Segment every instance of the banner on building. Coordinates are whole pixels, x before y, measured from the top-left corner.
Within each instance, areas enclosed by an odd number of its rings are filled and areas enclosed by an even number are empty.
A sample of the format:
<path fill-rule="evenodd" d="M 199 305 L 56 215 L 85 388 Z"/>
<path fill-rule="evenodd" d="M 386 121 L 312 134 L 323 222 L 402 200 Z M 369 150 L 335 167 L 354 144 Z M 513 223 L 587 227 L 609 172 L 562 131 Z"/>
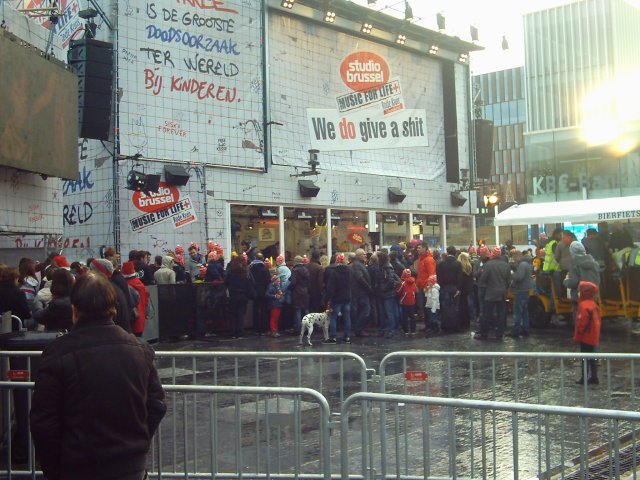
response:
<path fill-rule="evenodd" d="M 342 117 L 337 110 L 327 109 L 307 109 L 307 116 L 312 148 L 322 151 L 364 150 L 428 146 L 427 127 L 427 115 L 425 110 L 413 109 L 402 110 L 392 115 L 385 115 L 383 111 L 367 109 L 350 113 Z"/>
<path fill-rule="evenodd" d="M 196 221 L 197 217 L 189 196 L 185 196 L 175 203 L 168 207 L 146 213 L 142 215 L 133 218 L 129 220 L 131 231 L 136 232 L 163 222 L 168 220 L 172 220 L 174 228 L 180 228 Z"/>

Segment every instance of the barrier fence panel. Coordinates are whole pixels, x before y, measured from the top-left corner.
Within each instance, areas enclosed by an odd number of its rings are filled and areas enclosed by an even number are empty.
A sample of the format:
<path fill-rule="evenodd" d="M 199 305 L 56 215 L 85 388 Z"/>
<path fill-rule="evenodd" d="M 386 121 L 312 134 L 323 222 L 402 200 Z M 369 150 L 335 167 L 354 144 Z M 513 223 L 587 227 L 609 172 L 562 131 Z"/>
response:
<path fill-rule="evenodd" d="M 329 441 L 330 411 L 326 399 L 315 390 L 300 388 L 243 387 L 215 387 L 166 385 L 168 411 L 156 434 L 151 454 L 150 476 L 160 478 L 239 478 L 292 478 L 331 479 L 330 445 Z"/>
<path fill-rule="evenodd" d="M 153 478 L 276 478 L 331 479 L 330 411 L 328 403 L 322 395 L 311 389 L 293 388 L 198 386 L 165 385 L 167 413 L 160 425 L 153 441 L 148 463 L 149 476 Z M 28 461 L 17 465 L 10 459 L 15 442 L 6 431 L 7 440 L 0 464 L 0 478 L 41 478 L 42 472 L 37 469 L 31 439 L 28 435 Z M 4 402 L 3 415 L 10 415 L 9 395 L 13 392 L 24 392 L 30 400 L 34 382 L 0 382 Z M 340 456 L 336 449 L 333 457 Z"/>
<path fill-rule="evenodd" d="M 382 360 L 379 367 L 379 392 L 451 398 L 508 401 L 555 405 L 565 405 L 628 410 L 640 410 L 638 366 L 640 361 L 640 354 L 597 354 L 530 352 L 446 352 L 424 351 L 400 351 L 388 354 Z M 588 378 L 587 366 L 588 360 L 595 360 L 598 370 L 599 384 L 575 384 L 579 378 Z"/>
<path fill-rule="evenodd" d="M 507 479 L 558 478 L 574 479 L 635 478 L 640 459 L 639 431 L 640 413 L 578 407 L 545 406 L 534 404 L 371 393 L 357 393 L 345 400 L 341 413 L 341 476 L 344 480 L 351 478 L 377 479 L 398 478 L 406 479 L 479 478 Z M 366 421 L 360 415 L 365 410 L 369 412 Z M 364 443 L 366 452 L 358 451 Z"/>
<path fill-rule="evenodd" d="M 333 410 L 338 411 L 343 400 L 354 392 L 367 391 L 367 378 L 374 371 L 368 370 L 363 359 L 358 355 L 348 352 L 177 352 L 160 352 L 156 353 L 156 364 L 162 383 L 178 385 L 204 385 L 254 386 L 310 388 L 320 392 L 329 402 Z"/>

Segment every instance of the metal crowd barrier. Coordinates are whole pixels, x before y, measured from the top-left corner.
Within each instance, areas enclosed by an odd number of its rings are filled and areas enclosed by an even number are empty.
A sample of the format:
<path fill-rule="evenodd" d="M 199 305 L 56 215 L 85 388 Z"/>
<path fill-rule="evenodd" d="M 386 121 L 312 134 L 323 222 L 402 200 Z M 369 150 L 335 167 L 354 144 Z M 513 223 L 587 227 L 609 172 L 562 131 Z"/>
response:
<path fill-rule="evenodd" d="M 521 402 L 554 405 L 564 405 L 626 410 L 640 410 L 639 393 L 640 372 L 636 366 L 640 359 L 640 354 L 621 354 L 599 353 L 595 354 L 532 352 L 450 352 L 428 351 L 400 351 L 385 355 L 379 366 L 379 392 L 438 397 Z M 584 360 L 595 359 L 598 364 L 599 385 L 576 385 L 576 380 L 581 376 L 588 378 Z"/>
<path fill-rule="evenodd" d="M 375 373 L 372 369 L 368 369 L 362 357 L 350 352 L 229 352 L 207 351 L 163 352 L 159 350 L 156 354 L 156 364 L 162 383 L 175 385 L 182 384 L 200 385 L 255 386 L 310 388 L 319 392 L 327 399 L 334 410 L 338 411 L 344 399 L 353 393 L 367 390 L 368 379 Z"/>
<path fill-rule="evenodd" d="M 341 410 L 341 479 L 383 479 L 392 478 L 413 479 L 498 478 L 502 479 L 537 478 L 636 478 L 640 457 L 638 424 L 640 413 L 577 407 L 546 406 L 533 404 L 372 393 L 356 393 L 345 400 Z M 361 436 L 366 449 L 361 452 L 351 442 Z M 360 406 L 359 416 L 349 414 L 355 404 Z M 360 415 L 365 411 L 369 412 L 366 419 Z"/>

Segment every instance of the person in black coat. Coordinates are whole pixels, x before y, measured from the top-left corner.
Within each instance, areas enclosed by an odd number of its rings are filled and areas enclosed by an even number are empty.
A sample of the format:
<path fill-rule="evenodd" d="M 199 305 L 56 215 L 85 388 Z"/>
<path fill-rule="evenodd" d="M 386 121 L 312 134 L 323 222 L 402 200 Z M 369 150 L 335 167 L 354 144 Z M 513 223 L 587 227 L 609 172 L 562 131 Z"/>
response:
<path fill-rule="evenodd" d="M 115 289 L 105 278 L 94 273 L 89 273 L 78 278 L 71 294 L 74 327 L 71 332 L 52 341 L 44 350 L 36 375 L 30 417 L 31 431 L 36 454 L 46 478 L 53 480 L 136 478 L 143 478 L 152 437 L 166 412 L 163 390 L 154 364 L 154 351 L 147 343 L 124 331 L 113 323 L 116 296 Z"/>
<path fill-rule="evenodd" d="M 267 267 L 264 263 L 264 258 L 262 253 L 257 253 L 255 259 L 250 263 L 248 275 L 253 284 L 255 295 L 253 299 L 253 317 L 254 327 L 259 336 L 265 334 L 269 331 L 269 311 L 267 303 L 266 292 L 271 282 L 271 276 Z"/>
<path fill-rule="evenodd" d="M 242 256 L 237 256 L 231 260 L 228 270 L 225 276 L 225 285 L 227 289 L 229 302 L 228 305 L 229 318 L 232 329 L 232 338 L 244 337 L 244 318 L 248 301 L 255 296 L 253 284 L 248 277 L 247 273 L 248 271 L 246 262 Z"/>
<path fill-rule="evenodd" d="M 310 296 L 309 291 L 309 283 L 310 277 L 309 272 L 303 263 L 304 259 L 300 256 L 294 257 L 294 266 L 291 275 L 289 289 L 291 292 L 292 302 L 294 309 L 294 326 L 295 332 L 299 332 L 301 327 L 301 321 L 303 316 L 309 313 Z"/>
<path fill-rule="evenodd" d="M 345 264 L 345 256 L 342 252 L 336 255 L 336 266 L 329 278 L 326 288 L 326 300 L 330 304 L 331 310 L 328 343 L 336 343 L 337 321 L 337 315 L 341 312 L 344 323 L 344 343 L 351 343 L 351 337 L 352 333 L 351 328 L 351 268 Z"/>
<path fill-rule="evenodd" d="M 116 296 L 116 313 L 113 318 L 114 323 L 129 333 L 132 333 L 131 324 L 131 317 L 133 309 L 131 296 L 128 291 L 128 285 L 120 273 L 120 276 L 125 284 L 126 290 L 112 279 L 114 272 L 113 264 L 109 260 L 103 259 L 94 259 L 90 265 L 90 271 L 104 275 L 115 288 Z"/>
<path fill-rule="evenodd" d="M 440 286 L 440 313 L 441 329 L 445 332 L 454 332 L 460 330 L 462 327 L 459 316 L 459 296 L 462 279 L 462 267 L 456 258 L 456 250 L 455 246 L 448 246 L 446 250 L 447 255 L 438 263 L 436 268 L 438 283 Z"/>
<path fill-rule="evenodd" d="M 320 253 L 318 250 L 314 250 L 311 255 L 311 259 L 309 263 L 305 265 L 310 275 L 310 310 L 313 312 L 320 312 L 324 311 L 323 299 L 325 287 L 324 280 L 324 270 L 320 263 Z"/>
<path fill-rule="evenodd" d="M 18 285 L 19 275 L 19 271 L 15 268 L 3 266 L 0 270 L 0 313 L 11 311 L 12 315 L 18 316 L 22 321 L 31 317 L 31 311 L 27 302 L 25 293 L 21 291 Z"/>
<path fill-rule="evenodd" d="M 207 268 L 205 276 L 205 282 L 210 282 L 219 283 L 224 281 L 225 274 L 224 267 L 219 260 L 216 252 L 210 252 L 207 257 L 208 259 Z"/>
<path fill-rule="evenodd" d="M 68 270 L 60 268 L 53 272 L 51 288 L 52 299 L 45 308 L 34 307 L 34 319 L 40 324 L 45 326 L 46 331 L 71 330 L 73 326 L 72 317 L 72 310 L 70 298 L 70 294 L 75 281 L 74 277 Z"/>

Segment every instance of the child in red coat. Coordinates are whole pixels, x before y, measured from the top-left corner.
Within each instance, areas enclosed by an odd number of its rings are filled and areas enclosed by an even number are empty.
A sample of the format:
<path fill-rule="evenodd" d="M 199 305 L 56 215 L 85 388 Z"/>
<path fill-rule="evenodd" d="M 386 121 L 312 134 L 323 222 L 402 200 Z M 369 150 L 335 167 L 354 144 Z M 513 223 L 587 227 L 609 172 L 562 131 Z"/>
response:
<path fill-rule="evenodd" d="M 573 341 L 580 344 L 580 351 L 586 353 L 594 353 L 599 343 L 601 324 L 601 314 L 600 309 L 594 298 L 598 291 L 598 286 L 593 283 L 585 281 L 581 281 L 578 286 L 578 307 L 576 315 L 575 327 Z M 597 374 L 597 364 L 595 359 L 586 360 L 587 366 L 583 363 L 581 369 L 581 378 L 575 383 L 580 384 L 584 384 L 585 380 L 585 373 L 589 373 L 587 384 L 598 384 L 599 380 Z"/>
<path fill-rule="evenodd" d="M 413 277 L 409 269 L 404 269 L 401 278 L 401 282 L 396 289 L 402 311 L 401 318 L 401 325 L 406 335 L 414 336 L 416 332 L 416 323 L 415 316 L 416 296 L 417 288 Z"/>

